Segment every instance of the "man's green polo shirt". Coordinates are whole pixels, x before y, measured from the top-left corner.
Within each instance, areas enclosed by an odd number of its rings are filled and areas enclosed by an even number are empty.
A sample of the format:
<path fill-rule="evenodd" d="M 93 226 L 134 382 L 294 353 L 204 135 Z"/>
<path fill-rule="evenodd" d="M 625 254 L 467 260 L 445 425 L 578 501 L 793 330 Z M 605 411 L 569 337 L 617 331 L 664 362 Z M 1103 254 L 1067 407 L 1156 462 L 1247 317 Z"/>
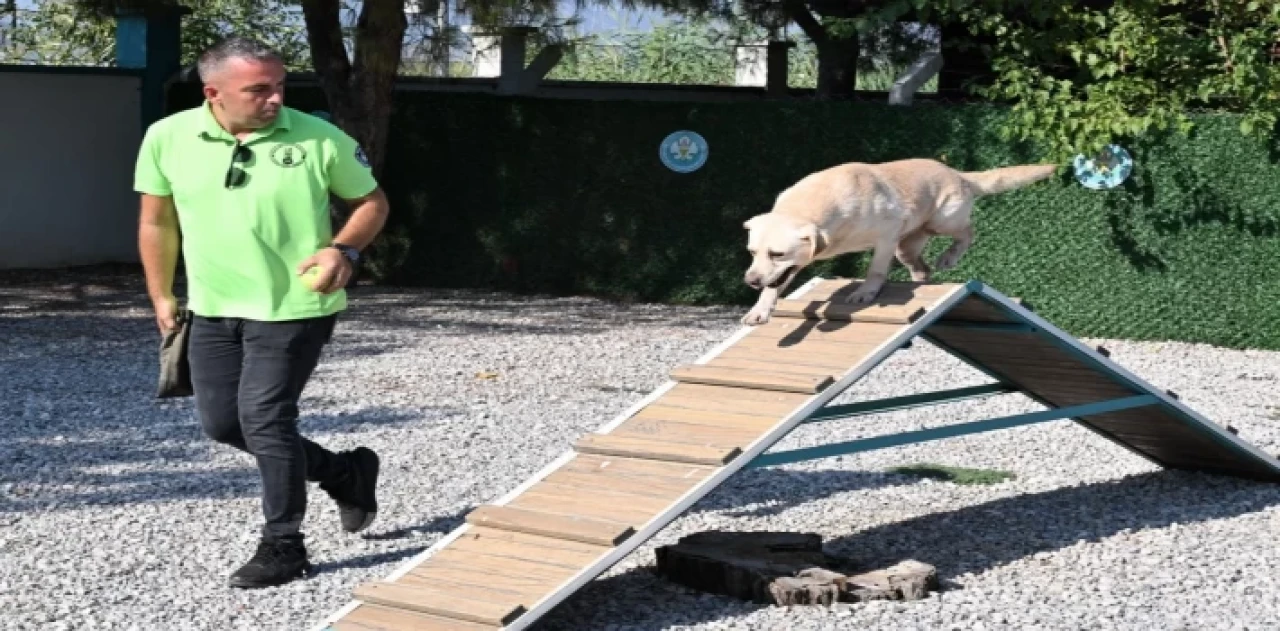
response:
<path fill-rule="evenodd" d="M 329 214 L 329 192 L 347 200 L 364 196 L 377 187 L 361 148 L 351 137 L 327 121 L 290 108 L 283 108 L 275 122 L 240 141 L 252 154 L 246 161 L 235 164 L 246 172 L 241 185 L 229 188 L 224 184 L 238 141 L 218 124 L 207 104 L 165 117 L 148 128 L 140 149 L 135 170 L 135 190 L 140 193 L 173 197 L 182 231 L 182 248 L 188 282 L 188 306 L 196 315 L 278 321 L 328 315 L 346 308 L 345 290 L 325 295 L 308 289 L 295 271 L 300 262 L 331 243 L 333 235 Z"/>

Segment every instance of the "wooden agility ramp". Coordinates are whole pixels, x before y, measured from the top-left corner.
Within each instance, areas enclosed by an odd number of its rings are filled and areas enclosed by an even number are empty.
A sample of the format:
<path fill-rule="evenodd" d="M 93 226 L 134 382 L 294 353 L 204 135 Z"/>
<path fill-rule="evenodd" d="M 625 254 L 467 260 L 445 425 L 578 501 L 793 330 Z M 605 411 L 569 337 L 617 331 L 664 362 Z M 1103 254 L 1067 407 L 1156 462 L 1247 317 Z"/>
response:
<path fill-rule="evenodd" d="M 1043 320 L 1022 304 L 980 283 L 935 284 L 889 283 L 874 304 L 853 308 L 843 300 L 860 282 L 846 279 L 814 279 L 780 302 L 770 323 L 745 328 L 695 362 L 672 370 L 671 380 L 601 429 L 582 437 L 569 451 L 507 495 L 466 515 L 466 523 L 386 578 L 357 587 L 354 600 L 318 626 L 317 630 L 468 630 L 525 628 L 638 547 L 730 476 L 745 467 L 767 466 L 884 448 L 1068 418 L 1158 465 L 1270 481 L 1280 480 L 1280 461 L 1237 438 L 1233 429 L 1210 422 L 1181 403 L 1173 393 L 1160 390 L 1111 361 L 1104 349 L 1092 349 Z M 1043 411 L 776 453 L 763 453 L 800 424 L 1004 393 L 1022 393 L 1046 407 Z M 920 336 L 992 377 L 991 384 L 843 405 L 828 404 L 871 370 Z"/>

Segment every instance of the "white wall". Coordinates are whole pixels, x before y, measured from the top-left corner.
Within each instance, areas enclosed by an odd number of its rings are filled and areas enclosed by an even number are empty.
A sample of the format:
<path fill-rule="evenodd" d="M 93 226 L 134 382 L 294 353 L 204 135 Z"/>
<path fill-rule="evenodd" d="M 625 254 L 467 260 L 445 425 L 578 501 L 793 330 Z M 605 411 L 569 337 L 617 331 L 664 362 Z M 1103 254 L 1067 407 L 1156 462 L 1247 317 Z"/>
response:
<path fill-rule="evenodd" d="M 0 268 L 28 268 L 136 261 L 137 196 L 132 192 L 133 166 L 141 136 L 139 77 L 125 74 L 20 71 L 0 69 L 0 185 Z"/>

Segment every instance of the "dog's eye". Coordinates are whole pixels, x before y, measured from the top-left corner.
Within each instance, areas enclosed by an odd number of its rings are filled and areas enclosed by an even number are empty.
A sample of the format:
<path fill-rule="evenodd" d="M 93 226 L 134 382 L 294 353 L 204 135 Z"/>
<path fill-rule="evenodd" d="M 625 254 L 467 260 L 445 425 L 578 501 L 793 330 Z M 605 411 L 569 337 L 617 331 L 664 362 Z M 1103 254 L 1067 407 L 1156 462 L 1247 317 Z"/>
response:
<path fill-rule="evenodd" d="M 783 253 L 779 252 L 770 251 L 768 255 L 772 258 L 779 258 L 783 256 Z"/>

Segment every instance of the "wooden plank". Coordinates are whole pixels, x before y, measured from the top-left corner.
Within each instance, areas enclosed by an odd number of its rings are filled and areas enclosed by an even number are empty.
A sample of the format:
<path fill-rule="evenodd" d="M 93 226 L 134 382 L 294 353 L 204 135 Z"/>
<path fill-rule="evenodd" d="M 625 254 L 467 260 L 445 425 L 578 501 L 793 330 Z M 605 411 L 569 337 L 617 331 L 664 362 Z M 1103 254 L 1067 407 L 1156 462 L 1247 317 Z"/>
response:
<path fill-rule="evenodd" d="M 670 375 L 672 379 L 680 382 L 730 386 L 742 388 L 816 394 L 821 392 L 836 381 L 833 376 L 810 377 L 775 374 L 763 371 L 713 367 L 695 364 L 678 366 Z"/>
<path fill-rule="evenodd" d="M 697 480 L 689 479 L 683 480 L 649 477 L 643 478 L 572 472 L 561 469 L 549 474 L 543 481 L 575 486 L 588 491 L 599 489 L 610 489 L 654 497 L 669 497 L 682 495 L 697 485 Z"/>
<path fill-rule="evenodd" d="M 1000 353 L 988 347 L 977 347 L 954 345 L 948 345 L 966 352 L 981 353 L 983 359 L 991 362 L 1018 368 L 1029 367 L 1059 370 L 1071 370 L 1082 371 L 1099 375 L 1106 379 L 1114 381 L 1116 378 L 1098 368 L 1091 362 L 1061 354 L 1049 350 L 1038 356 L 1033 353 Z"/>
<path fill-rule="evenodd" d="M 545 497 L 585 503 L 611 508 L 618 508 L 639 517 L 638 521 L 646 521 L 655 514 L 664 510 L 679 497 L 680 493 L 673 493 L 663 496 L 640 495 L 608 487 L 586 488 L 542 480 L 530 487 L 524 493 L 541 495 Z"/>
<path fill-rule="evenodd" d="M 580 438 L 574 445 L 575 449 L 581 453 L 601 455 L 612 455 L 654 460 L 721 466 L 726 464 L 741 453 L 740 447 L 708 444 L 681 444 L 647 439 L 635 436 L 589 433 Z"/>
<path fill-rule="evenodd" d="M 632 417 L 613 430 L 612 435 L 636 436 L 665 442 L 686 443 L 691 444 L 742 445 L 749 444 L 762 434 L 763 430 L 720 425 L 684 423 L 677 421 Z"/>
<path fill-rule="evenodd" d="M 336 631 L 488 631 L 500 627 L 455 619 L 451 619 L 368 603 L 362 603 L 333 624 L 332 628 Z"/>
<path fill-rule="evenodd" d="M 641 507 L 620 502 L 604 502 L 590 496 L 577 494 L 564 495 L 539 489 L 530 489 L 523 492 L 509 502 L 508 506 L 543 513 L 593 519 L 631 526 L 638 529 L 651 520 L 666 508 Z"/>
<path fill-rule="evenodd" d="M 939 300 L 961 285 L 954 283 L 886 282 L 877 295 L 876 302 L 899 302 L 911 299 L 923 299 L 929 301 Z M 805 292 L 800 298 L 806 300 L 825 300 L 840 301 L 854 292 L 863 284 L 863 280 L 841 278 L 825 280 Z"/>
<path fill-rule="evenodd" d="M 514 546 L 532 551 L 544 557 L 576 562 L 593 560 L 608 551 L 612 547 L 506 530 L 500 530 L 473 525 L 451 542 L 450 547 L 459 546 L 464 549 L 471 545 L 501 549 L 505 546 Z"/>
<path fill-rule="evenodd" d="M 801 394 L 772 391 L 745 391 L 740 389 L 723 386 L 698 384 L 687 384 L 677 383 L 654 403 L 661 403 L 669 397 L 678 397 L 712 401 L 744 401 L 774 403 L 785 403 L 795 407 L 806 401 L 809 397 Z"/>
<path fill-rule="evenodd" d="M 582 565 L 571 563 L 551 563 L 541 559 L 532 560 L 500 555 L 487 550 L 464 550 L 450 545 L 439 550 L 429 558 L 432 565 L 471 569 L 481 569 L 492 572 L 519 576 L 545 582 L 555 582 L 571 576 L 581 570 Z"/>
<path fill-rule="evenodd" d="M 512 602 L 521 604 L 527 607 L 536 602 L 546 595 L 548 589 L 544 582 L 536 589 L 524 589 L 513 587 L 503 578 L 480 574 L 474 574 L 464 581 L 459 581 L 423 576 L 412 571 L 405 574 L 394 582 L 398 583 L 432 589 L 445 593 L 458 593 L 465 594 L 474 599 L 492 600 L 499 602 Z"/>
<path fill-rule="evenodd" d="M 831 301 L 807 299 L 782 299 L 777 302 L 773 313 L 774 317 L 817 319 L 840 321 L 897 324 L 903 325 L 912 323 L 925 314 L 927 301 L 911 300 L 903 304 L 887 304 L 879 302 L 863 305 L 855 305 L 840 301 Z"/>
<path fill-rule="evenodd" d="M 506 603 L 489 600 L 475 600 L 458 593 L 446 593 L 426 587 L 380 581 L 363 583 L 354 590 L 355 597 L 366 602 L 407 610 L 493 626 L 503 626 L 513 621 L 525 612 L 526 608 L 518 603 Z"/>
<path fill-rule="evenodd" d="M 960 321 L 983 322 L 1013 322 L 1017 321 L 997 307 L 980 298 L 971 296 L 961 301 L 946 312 L 941 319 L 942 322 L 956 322 Z M 1020 305 L 1022 300 L 1014 299 Z"/>
<path fill-rule="evenodd" d="M 760 346 L 762 347 L 734 346 L 722 352 L 707 363 L 714 363 L 726 360 L 764 362 L 814 368 L 820 368 L 837 373 L 843 373 L 858 364 L 860 360 L 872 351 L 875 347 L 867 347 L 852 354 L 812 352 L 818 349 Z"/>
<path fill-rule="evenodd" d="M 495 528 L 600 545 L 615 546 L 635 532 L 631 526 L 598 520 L 554 515 L 505 506 L 483 505 L 467 514 L 466 519 L 467 523 Z"/>
<path fill-rule="evenodd" d="M 399 578 L 397 582 L 442 585 L 451 589 L 454 586 L 462 586 L 470 590 L 493 590 L 515 593 L 521 602 L 537 602 L 553 590 L 554 586 L 544 579 L 515 574 L 510 569 L 496 570 L 464 565 L 460 567 L 450 562 L 427 559 Z"/>
<path fill-rule="evenodd" d="M 716 357 L 702 365 L 713 368 L 723 368 L 752 371 L 771 374 L 804 377 L 823 377 L 843 374 L 850 366 L 852 362 L 843 361 L 839 362 L 827 362 L 827 366 L 815 365 L 800 358 L 791 363 L 779 361 L 773 361 L 766 357 L 761 359 L 749 359 L 729 357 Z"/>
<path fill-rule="evenodd" d="M 772 415 L 768 416 L 730 412 L 723 412 L 711 410 L 702 410 L 654 404 L 646 407 L 635 414 L 632 418 L 639 418 L 676 421 L 685 423 L 714 425 L 720 427 L 741 427 L 757 429 L 764 429 L 774 425 L 779 421 L 780 415 Z"/>
<path fill-rule="evenodd" d="M 725 353 L 732 351 L 743 353 L 768 353 L 772 356 L 783 357 L 795 355 L 806 357 L 821 357 L 825 360 L 836 360 L 851 366 L 871 353 L 891 335 L 862 333 L 864 340 L 854 340 L 850 342 L 840 339 L 825 339 L 809 338 L 797 340 L 786 337 L 795 331 L 785 331 L 779 329 L 772 331 L 761 331 L 757 335 L 754 330 L 716 356 L 723 357 Z"/>
<path fill-rule="evenodd" d="M 477 538 L 471 537 L 460 537 L 449 544 L 444 550 L 473 554 L 486 554 L 495 557 L 556 567 L 563 569 L 579 569 L 593 561 L 610 548 L 593 546 L 594 552 L 582 552 L 539 545 L 532 545 L 517 541 L 492 537 Z M 556 541 L 548 538 L 542 538 L 549 541 Z"/>
<path fill-rule="evenodd" d="M 728 399 L 677 395 L 669 392 L 641 410 L 637 415 L 649 412 L 651 410 L 671 411 L 712 412 L 741 415 L 759 418 L 778 419 L 790 413 L 804 403 L 810 397 L 800 395 L 798 400 L 787 402 L 754 401 L 745 398 L 736 400 Z M 740 392 L 766 392 L 735 389 Z M 698 384 L 679 384 L 683 385 L 700 385 Z"/>
<path fill-rule="evenodd" d="M 717 470 L 715 466 L 647 460 L 615 456 L 587 454 L 576 454 L 557 470 L 591 475 L 614 476 L 624 476 L 634 479 L 649 479 L 669 481 L 691 481 L 696 482 L 712 475 Z"/>
<path fill-rule="evenodd" d="M 837 342 L 875 347 L 899 333 L 904 325 L 869 323 L 855 323 L 832 321 L 819 321 L 783 318 L 771 320 L 763 325 L 756 326 L 735 345 L 749 344 L 757 340 L 770 340 L 781 346 L 793 346 L 805 343 L 811 343 L 813 348 L 821 348 L 830 343 Z"/>

